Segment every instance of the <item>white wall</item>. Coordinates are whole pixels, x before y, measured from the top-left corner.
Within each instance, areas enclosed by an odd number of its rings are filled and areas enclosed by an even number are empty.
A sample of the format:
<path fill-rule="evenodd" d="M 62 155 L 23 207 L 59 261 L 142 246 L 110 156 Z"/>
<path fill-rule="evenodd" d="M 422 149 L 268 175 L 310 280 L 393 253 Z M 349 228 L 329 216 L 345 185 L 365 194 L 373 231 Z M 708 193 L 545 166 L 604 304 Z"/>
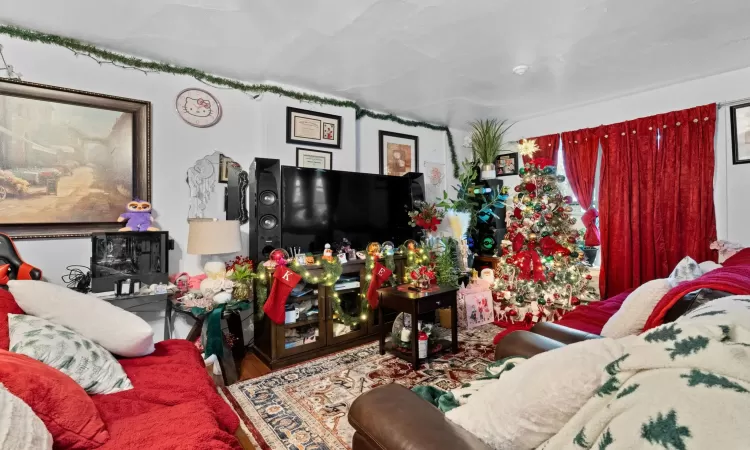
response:
<path fill-rule="evenodd" d="M 515 140 L 525 137 L 531 137 L 619 122 L 646 116 L 712 103 L 730 102 L 750 97 L 750 68 L 739 70 L 603 102 L 589 104 L 518 122 L 513 128 L 510 138 Z M 750 191 L 750 165 L 732 165 L 731 150 L 731 137 L 729 131 L 729 106 L 722 106 L 717 116 L 717 130 L 715 151 L 716 161 L 714 192 L 718 237 L 750 245 L 750 210 L 747 206 L 746 193 Z"/>
<path fill-rule="evenodd" d="M 66 49 L 0 37 L 6 59 L 27 81 L 150 101 L 152 105 L 152 200 L 158 227 L 170 232 L 176 247 L 170 256 L 170 272 L 200 273 L 203 262 L 200 257 L 186 254 L 188 226 L 186 218 L 189 204 L 189 194 L 185 173 L 197 160 L 216 151 L 222 152 L 247 168 L 255 157 L 279 158 L 284 165 L 296 165 L 296 148 L 306 146 L 286 143 L 286 107 L 290 106 L 342 116 L 342 149 L 324 149 L 333 153 L 333 169 L 350 171 L 377 172 L 377 128 L 418 135 L 420 139 L 420 161 L 445 162 L 448 174 L 452 171 L 444 132 L 401 126 L 393 123 L 364 119 L 363 139 L 357 137 L 358 124 L 354 109 L 316 105 L 264 93 L 257 101 L 246 94 L 233 90 L 208 87 L 190 77 L 161 74 L 147 74 L 106 65 L 101 66 L 85 56 L 76 57 Z M 89 239 L 56 239 L 52 240 L 21 240 L 16 243 L 25 260 L 41 268 L 48 281 L 59 283 L 69 264 L 88 266 L 91 251 Z M 204 88 L 222 103 L 223 113 L 221 121 L 211 128 L 195 128 L 184 123 L 176 113 L 174 102 L 179 91 L 191 87 Z M 156 312 L 146 316 L 160 338 L 163 316 Z M 224 185 L 218 184 L 215 195 L 217 200 L 223 195 Z M 358 141 L 362 142 L 362 159 L 358 162 Z M 247 242 L 247 227 L 243 227 L 243 240 Z M 459 147 L 464 135 L 459 135 L 455 141 Z M 177 333 L 182 336 L 188 331 L 183 327 Z"/>

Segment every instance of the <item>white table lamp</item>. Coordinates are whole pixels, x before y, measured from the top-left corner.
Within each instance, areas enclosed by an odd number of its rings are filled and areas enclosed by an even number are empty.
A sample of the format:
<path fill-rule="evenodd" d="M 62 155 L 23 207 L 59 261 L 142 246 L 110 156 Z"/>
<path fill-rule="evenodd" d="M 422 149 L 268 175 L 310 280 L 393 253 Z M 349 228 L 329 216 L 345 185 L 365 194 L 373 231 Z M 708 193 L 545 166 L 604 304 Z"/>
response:
<path fill-rule="evenodd" d="M 242 250 L 240 235 L 240 225 L 238 220 L 218 220 L 192 219 L 189 223 L 189 230 L 187 250 L 187 254 L 214 256 L 204 266 L 204 272 L 210 279 L 223 278 L 226 271 L 224 262 L 220 260 L 218 255 L 236 253 Z"/>

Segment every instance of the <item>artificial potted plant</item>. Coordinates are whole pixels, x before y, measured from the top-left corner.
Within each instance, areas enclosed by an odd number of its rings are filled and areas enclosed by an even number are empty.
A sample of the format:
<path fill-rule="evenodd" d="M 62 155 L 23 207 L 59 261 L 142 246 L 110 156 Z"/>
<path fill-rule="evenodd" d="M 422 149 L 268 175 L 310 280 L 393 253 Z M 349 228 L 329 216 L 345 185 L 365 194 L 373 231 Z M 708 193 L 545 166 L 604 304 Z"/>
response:
<path fill-rule="evenodd" d="M 496 178 L 495 162 L 500 152 L 504 146 L 504 135 L 512 125 L 506 125 L 507 120 L 499 121 L 496 119 L 480 119 L 471 123 L 472 129 L 471 140 L 471 144 L 474 160 L 481 164 L 481 179 L 492 179 Z"/>
<path fill-rule="evenodd" d="M 231 273 L 229 277 L 234 283 L 232 294 L 233 301 L 244 301 L 249 299 L 252 294 L 252 286 L 251 282 L 253 277 L 253 269 L 252 262 L 248 261 L 240 261 L 234 264 L 232 268 L 230 269 Z"/>

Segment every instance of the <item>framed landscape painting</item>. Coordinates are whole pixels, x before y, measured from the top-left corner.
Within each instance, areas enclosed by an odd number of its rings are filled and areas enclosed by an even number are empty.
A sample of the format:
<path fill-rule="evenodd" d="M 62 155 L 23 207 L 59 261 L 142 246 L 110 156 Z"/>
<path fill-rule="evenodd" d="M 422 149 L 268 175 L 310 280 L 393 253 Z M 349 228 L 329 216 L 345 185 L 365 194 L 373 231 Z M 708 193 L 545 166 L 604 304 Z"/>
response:
<path fill-rule="evenodd" d="M 46 238 L 87 236 L 96 231 L 113 231 L 120 227 L 116 220 L 125 210 L 127 203 L 136 198 L 151 202 L 151 115 L 149 102 L 12 80 L 2 80 L 0 84 L 0 231 L 16 238 Z"/>

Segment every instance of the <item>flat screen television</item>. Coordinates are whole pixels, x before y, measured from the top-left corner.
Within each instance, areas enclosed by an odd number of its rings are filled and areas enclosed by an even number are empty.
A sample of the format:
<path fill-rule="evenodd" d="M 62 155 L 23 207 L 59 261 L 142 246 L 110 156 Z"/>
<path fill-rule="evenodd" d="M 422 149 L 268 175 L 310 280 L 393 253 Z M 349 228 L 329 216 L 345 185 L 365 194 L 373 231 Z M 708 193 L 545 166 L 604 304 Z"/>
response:
<path fill-rule="evenodd" d="M 349 239 L 354 249 L 363 250 L 368 243 L 391 241 L 397 245 L 415 237 L 415 229 L 409 226 L 408 211 L 412 209 L 414 201 L 422 199 L 422 174 L 410 174 L 403 177 L 283 166 L 281 170 L 282 186 L 282 201 L 281 240 L 283 248 L 300 247 L 303 252 L 321 253 L 326 243 L 341 242 L 343 238 Z"/>

